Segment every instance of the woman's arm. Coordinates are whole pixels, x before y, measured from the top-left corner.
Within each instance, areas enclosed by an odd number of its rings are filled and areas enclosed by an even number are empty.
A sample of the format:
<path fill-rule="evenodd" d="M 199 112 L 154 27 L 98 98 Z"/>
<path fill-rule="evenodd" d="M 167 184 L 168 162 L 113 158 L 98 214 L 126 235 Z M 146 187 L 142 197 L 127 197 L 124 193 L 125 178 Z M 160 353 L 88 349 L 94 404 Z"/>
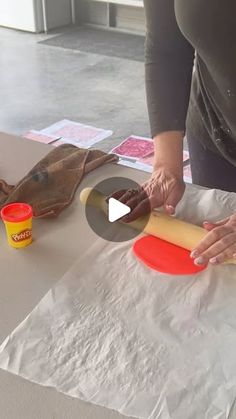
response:
<path fill-rule="evenodd" d="M 183 177 L 183 138 L 185 130 L 185 125 L 190 93 L 194 56 L 194 50 L 181 33 L 176 21 L 174 6 L 174 0 L 144 0 L 147 27 L 145 57 L 146 92 L 151 131 L 155 144 L 155 156 L 154 171 L 161 166 L 169 168 L 177 178 Z"/>
<path fill-rule="evenodd" d="M 178 179 L 183 179 L 183 133 L 179 131 L 168 131 L 157 135 L 154 139 L 155 149 L 155 154 L 154 165 L 153 170 L 154 172 L 161 167 L 165 167 L 170 169 L 175 177 Z"/>
<path fill-rule="evenodd" d="M 185 125 L 190 93 L 192 73 L 194 57 L 194 50 L 187 40 L 183 36 L 176 22 L 174 4 L 175 0 L 144 0 L 147 30 L 146 33 L 145 66 L 146 87 L 147 101 L 152 137 L 157 137 L 160 133 L 172 131 L 177 131 L 183 134 L 185 131 Z"/>
<path fill-rule="evenodd" d="M 144 0 L 147 24 L 146 51 L 145 64 L 147 100 L 152 136 L 155 143 L 155 160 L 153 173 L 149 181 L 145 182 L 135 194 L 131 191 L 126 192 L 118 198 L 131 208 L 131 213 L 123 220 L 129 222 L 157 207 L 163 206 L 169 214 L 174 214 L 176 206 L 184 194 L 183 171 L 183 138 L 185 130 L 185 124 L 189 100 L 194 56 L 194 50 L 180 32 L 175 18 L 174 5 L 174 0 Z"/>

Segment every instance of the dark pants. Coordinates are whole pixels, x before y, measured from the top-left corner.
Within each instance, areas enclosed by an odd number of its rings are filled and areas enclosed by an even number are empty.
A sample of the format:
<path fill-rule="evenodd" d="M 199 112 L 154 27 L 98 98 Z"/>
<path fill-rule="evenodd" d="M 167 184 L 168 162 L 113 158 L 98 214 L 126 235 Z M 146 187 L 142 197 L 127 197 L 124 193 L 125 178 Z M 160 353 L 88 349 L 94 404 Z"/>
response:
<path fill-rule="evenodd" d="M 222 157 L 210 150 L 204 148 L 200 141 L 194 139 L 188 134 L 188 141 L 190 157 L 190 161 L 192 173 L 193 183 L 209 188 L 214 189 L 214 188 L 223 190 L 231 192 L 236 192 L 236 167 L 231 164 L 226 160 Z"/>

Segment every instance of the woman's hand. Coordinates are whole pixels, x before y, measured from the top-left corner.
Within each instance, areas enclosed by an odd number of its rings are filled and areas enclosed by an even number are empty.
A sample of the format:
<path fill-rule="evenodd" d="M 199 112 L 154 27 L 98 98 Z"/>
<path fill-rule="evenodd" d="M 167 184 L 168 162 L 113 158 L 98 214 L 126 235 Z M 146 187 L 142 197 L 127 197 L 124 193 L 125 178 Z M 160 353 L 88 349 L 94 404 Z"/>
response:
<path fill-rule="evenodd" d="M 112 196 L 114 198 L 125 204 L 131 208 L 131 212 L 121 220 L 125 222 L 130 222 L 143 215 L 148 213 L 153 209 L 164 205 L 164 210 L 171 215 L 175 213 L 175 207 L 181 199 L 184 193 L 185 185 L 182 178 L 175 175 L 172 170 L 163 165 L 155 169 L 150 179 L 146 182 L 137 190 L 119 191 L 115 192 Z"/>
<path fill-rule="evenodd" d="M 191 257 L 195 259 L 194 263 L 198 265 L 204 265 L 209 262 L 214 265 L 220 264 L 224 262 L 228 259 L 236 258 L 236 213 L 228 218 L 214 224 L 206 221 L 203 225 L 205 229 L 209 231 L 209 232 L 206 236 L 195 249 L 191 252 Z"/>

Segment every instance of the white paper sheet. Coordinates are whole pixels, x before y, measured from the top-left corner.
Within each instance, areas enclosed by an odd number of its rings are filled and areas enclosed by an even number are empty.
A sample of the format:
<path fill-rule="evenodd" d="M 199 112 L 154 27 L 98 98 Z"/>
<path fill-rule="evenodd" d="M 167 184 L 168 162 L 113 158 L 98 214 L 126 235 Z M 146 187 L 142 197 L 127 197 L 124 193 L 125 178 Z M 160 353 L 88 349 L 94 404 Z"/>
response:
<path fill-rule="evenodd" d="M 69 395 L 117 410 L 126 415 L 144 419 L 228 419 L 236 394 L 236 266 L 211 267 L 195 276 L 183 276 L 171 277 L 148 269 L 137 260 L 131 251 L 131 243 L 112 243 L 98 239 L 93 246 L 43 299 L 33 311 L 3 343 L 0 348 L 0 367 L 44 386 L 50 386 Z M 206 219 L 216 220 L 231 214 L 236 209 L 236 195 L 217 191 L 201 191 L 190 185 L 178 210 L 179 215 L 188 221 L 199 223 Z"/>
<path fill-rule="evenodd" d="M 99 142 L 112 135 L 112 130 L 106 130 L 98 128 L 65 119 L 60 121 L 59 121 L 49 127 L 46 128 L 41 131 L 42 134 L 50 135 L 54 135 L 59 137 L 67 143 L 69 143 L 79 147 L 88 148 Z"/>

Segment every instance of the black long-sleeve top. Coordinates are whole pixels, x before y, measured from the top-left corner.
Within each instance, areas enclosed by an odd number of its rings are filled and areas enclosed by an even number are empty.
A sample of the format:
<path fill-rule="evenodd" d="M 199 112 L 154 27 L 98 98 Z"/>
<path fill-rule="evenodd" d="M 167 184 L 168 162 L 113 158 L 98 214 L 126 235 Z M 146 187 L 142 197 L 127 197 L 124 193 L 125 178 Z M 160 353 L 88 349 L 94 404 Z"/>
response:
<path fill-rule="evenodd" d="M 144 0 L 147 28 L 145 61 L 146 71 L 146 83 L 147 99 L 152 136 L 165 131 L 188 131 L 209 148 L 219 153 L 236 166 L 236 0 Z M 195 69 L 192 74 L 195 55 Z"/>

